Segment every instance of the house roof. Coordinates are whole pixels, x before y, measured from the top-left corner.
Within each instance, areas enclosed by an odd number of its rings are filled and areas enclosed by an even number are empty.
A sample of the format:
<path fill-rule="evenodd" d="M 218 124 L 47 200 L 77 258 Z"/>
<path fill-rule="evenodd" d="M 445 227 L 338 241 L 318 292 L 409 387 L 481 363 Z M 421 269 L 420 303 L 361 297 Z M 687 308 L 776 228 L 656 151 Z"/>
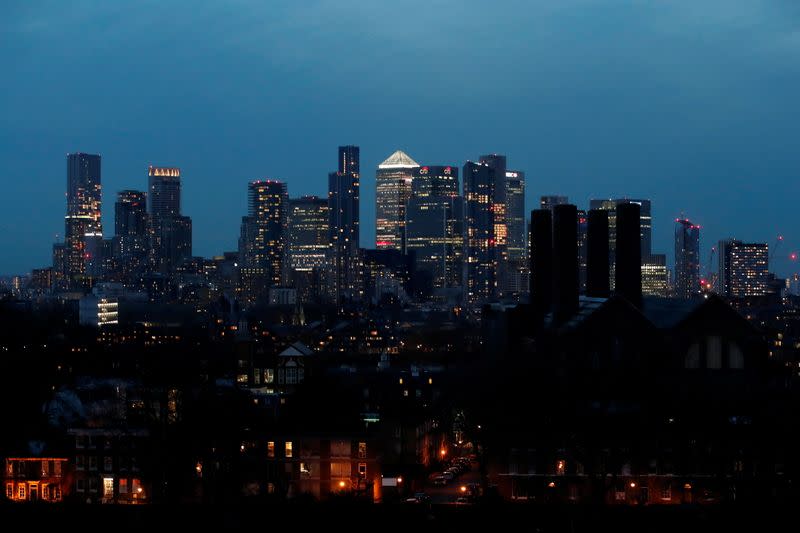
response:
<path fill-rule="evenodd" d="M 279 356 L 286 357 L 303 357 L 312 355 L 313 351 L 301 342 L 295 342 L 280 353 Z"/>

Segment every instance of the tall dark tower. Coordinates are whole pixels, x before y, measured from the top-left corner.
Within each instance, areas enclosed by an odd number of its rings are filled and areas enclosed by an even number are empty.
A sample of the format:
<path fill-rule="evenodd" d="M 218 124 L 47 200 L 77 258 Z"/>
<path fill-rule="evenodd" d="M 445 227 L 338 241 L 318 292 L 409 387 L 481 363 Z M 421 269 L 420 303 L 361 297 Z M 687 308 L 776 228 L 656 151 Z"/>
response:
<path fill-rule="evenodd" d="M 163 273 L 167 273 L 172 271 L 185 260 L 192 256 L 192 223 L 190 218 L 181 215 L 181 173 L 179 168 L 150 166 L 148 170 L 149 186 L 147 198 L 150 223 L 151 261 L 155 269 Z"/>
<path fill-rule="evenodd" d="M 688 299 L 700 292 L 700 257 L 699 253 L 700 227 L 687 219 L 676 219 L 675 230 L 675 293 L 678 298 Z"/>
<path fill-rule="evenodd" d="M 548 209 L 539 209 L 531 211 L 530 261 L 530 273 L 531 301 L 535 313 L 542 315 L 550 311 L 552 307 L 553 263 L 553 236 L 552 211 Z"/>
<path fill-rule="evenodd" d="M 342 174 L 353 174 L 356 176 L 360 176 L 360 147 L 352 145 L 338 147 L 338 172 Z"/>
<path fill-rule="evenodd" d="M 361 291 L 359 269 L 360 227 L 360 179 L 359 146 L 340 146 L 339 151 L 339 171 L 330 173 L 328 193 L 329 237 L 331 252 L 329 276 L 329 293 L 338 304 L 344 300 L 359 300 Z"/>
<path fill-rule="evenodd" d="M 557 205 L 553 211 L 553 257 L 554 305 L 555 313 L 558 323 L 572 316 L 578 307 L 579 293 L 578 238 L 578 219 L 576 206 L 571 204 Z"/>
<path fill-rule="evenodd" d="M 67 154 L 67 211 L 65 219 L 65 239 L 64 274 L 68 285 L 72 287 L 83 286 L 87 263 L 87 241 L 102 240 L 101 209 L 101 156 L 82 153 Z"/>
<path fill-rule="evenodd" d="M 118 261 L 123 272 L 128 273 L 134 272 L 145 263 L 148 249 L 148 219 L 146 207 L 146 193 L 142 191 L 130 190 L 118 191 L 115 207 L 115 235 L 113 241 L 114 256 Z"/>
<path fill-rule="evenodd" d="M 264 276 L 270 286 L 280 285 L 282 281 L 287 241 L 287 219 L 288 207 L 287 184 L 276 180 L 257 180 L 248 184 L 248 215 L 244 220 L 245 227 L 241 232 L 245 237 L 240 255 L 242 260 L 247 267 L 260 268 L 264 269 Z"/>
<path fill-rule="evenodd" d="M 590 297 L 608 298 L 609 294 L 609 239 L 608 210 L 593 209 L 588 212 L 587 233 L 587 257 L 586 294 Z"/>
<path fill-rule="evenodd" d="M 639 203 L 621 203 L 616 206 L 616 254 L 615 287 L 616 293 L 622 296 L 635 306 L 640 308 L 642 293 L 641 270 L 641 224 L 640 219 L 641 215 Z"/>

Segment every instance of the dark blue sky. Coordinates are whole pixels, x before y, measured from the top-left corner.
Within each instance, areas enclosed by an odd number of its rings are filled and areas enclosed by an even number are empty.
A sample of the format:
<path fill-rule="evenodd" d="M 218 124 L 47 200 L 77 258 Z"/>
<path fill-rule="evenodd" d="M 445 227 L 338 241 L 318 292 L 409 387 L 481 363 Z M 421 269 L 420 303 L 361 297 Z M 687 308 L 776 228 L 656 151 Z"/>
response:
<path fill-rule="evenodd" d="M 0 229 L 0 273 L 18 273 L 49 264 L 51 243 L 63 230 L 66 152 L 85 151 L 103 155 L 104 224 L 107 235 L 113 233 L 113 194 L 123 188 L 145 188 L 147 164 L 181 166 L 184 177 L 184 212 L 194 219 L 194 253 L 207 256 L 235 249 L 249 180 L 268 176 L 288 181 L 290 195 L 324 194 L 339 144 L 359 144 L 362 156 L 362 243 L 374 242 L 374 167 L 398 147 L 422 163 L 458 164 L 487 152 L 506 153 L 511 166 L 528 172 L 528 210 L 542 194 L 561 193 L 583 207 L 590 197 L 639 196 L 653 199 L 655 249 L 672 255 L 673 219 L 682 212 L 702 225 L 703 263 L 712 242 L 727 236 L 772 242 L 779 231 L 787 236 L 779 257 L 800 246 L 796 213 L 799 184 L 800 3 L 792 0 L 637 2 L 631 0 L 411 1 L 228 1 L 46 2 L 13 0 L 4 3 L 0 26 L 0 155 L 3 164 Z M 782 259 L 778 271 L 789 272 L 788 262 Z"/>

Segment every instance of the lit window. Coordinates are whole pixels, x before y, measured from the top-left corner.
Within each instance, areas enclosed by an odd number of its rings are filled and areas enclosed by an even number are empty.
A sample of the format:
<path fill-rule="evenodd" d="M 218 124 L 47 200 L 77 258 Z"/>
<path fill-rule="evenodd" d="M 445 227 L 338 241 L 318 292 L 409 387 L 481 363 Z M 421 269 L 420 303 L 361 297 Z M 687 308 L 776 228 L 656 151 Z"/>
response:
<path fill-rule="evenodd" d="M 367 464 L 365 463 L 359 463 L 358 466 L 358 472 L 360 477 L 366 477 L 367 471 Z"/>
<path fill-rule="evenodd" d="M 367 457 L 367 446 L 366 442 L 359 442 L 358 445 L 358 458 L 362 458 L 362 459 Z"/>
<path fill-rule="evenodd" d="M 661 499 L 664 500 L 671 500 L 672 496 L 671 491 L 671 485 L 667 485 L 661 488 Z"/>
<path fill-rule="evenodd" d="M 300 473 L 310 475 L 311 471 L 310 469 L 310 465 L 307 463 L 301 462 L 300 465 Z"/>
<path fill-rule="evenodd" d="M 286 441 L 285 446 L 285 457 L 288 458 L 292 458 L 293 456 L 293 445 L 292 441 Z"/>
<path fill-rule="evenodd" d="M 110 477 L 104 477 L 103 480 L 103 497 L 108 498 L 113 497 L 114 489 L 114 479 Z"/>
<path fill-rule="evenodd" d="M 267 454 L 269 458 L 274 458 L 275 456 L 275 442 L 270 440 L 267 444 Z"/>
<path fill-rule="evenodd" d="M 564 475 L 565 473 L 565 469 L 566 465 L 564 460 L 558 460 L 556 466 L 556 473 L 559 475 Z"/>
<path fill-rule="evenodd" d="M 13 483 L 8 483 L 6 487 L 7 489 L 6 493 L 7 499 L 12 500 L 13 500 Z"/>
<path fill-rule="evenodd" d="M 18 489 L 18 499 L 21 500 L 25 500 L 26 498 L 26 486 L 23 484 L 19 484 Z"/>
<path fill-rule="evenodd" d="M 127 494 L 128 492 L 128 482 L 127 478 L 121 478 L 119 481 L 119 493 L 122 494 Z"/>

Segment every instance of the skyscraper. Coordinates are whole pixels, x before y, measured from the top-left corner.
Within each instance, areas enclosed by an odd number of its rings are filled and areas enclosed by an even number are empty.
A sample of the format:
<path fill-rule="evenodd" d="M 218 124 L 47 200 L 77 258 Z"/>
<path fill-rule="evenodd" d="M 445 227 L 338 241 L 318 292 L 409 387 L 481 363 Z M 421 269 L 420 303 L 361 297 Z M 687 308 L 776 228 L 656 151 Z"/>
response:
<path fill-rule="evenodd" d="M 154 269 L 163 273 L 170 273 L 181 263 L 192 256 L 192 223 L 190 218 L 181 215 L 181 173 L 179 168 L 169 167 L 155 167 L 151 165 L 148 169 L 149 185 L 147 198 L 149 221 L 151 260 Z"/>
<path fill-rule="evenodd" d="M 504 278 L 503 293 L 506 297 L 518 298 L 524 293 L 528 292 L 527 244 L 525 218 L 525 175 L 523 171 L 517 170 L 506 170 L 505 174 L 506 182 L 506 218 L 508 235 L 507 240 L 507 259 L 508 263 Z"/>
<path fill-rule="evenodd" d="M 379 165 L 376 174 L 376 249 L 395 249 L 405 253 L 405 211 L 408 201 L 411 196 L 413 175 L 420 165 L 402 151 L 398 149 Z"/>
<path fill-rule="evenodd" d="M 148 244 L 148 219 L 146 207 L 146 192 L 131 190 L 118 191 L 115 207 L 115 235 L 113 241 L 114 256 L 117 260 L 122 271 L 126 273 L 133 272 L 144 265 L 147 256 Z"/>
<path fill-rule="evenodd" d="M 694 224 L 687 219 L 676 219 L 675 228 L 675 297 L 687 299 L 699 293 L 700 289 L 700 254 L 699 250 L 700 226 Z"/>
<path fill-rule="evenodd" d="M 614 288 L 615 284 L 616 247 L 617 233 L 617 207 L 621 204 L 637 204 L 640 208 L 640 245 L 641 259 L 644 263 L 651 256 L 652 229 L 651 206 L 650 200 L 644 199 L 623 199 L 594 199 L 590 200 L 590 209 L 599 209 L 608 211 L 609 251 L 609 270 L 611 287 Z"/>
<path fill-rule="evenodd" d="M 101 210 L 101 156 L 82 153 L 67 154 L 67 211 L 65 219 L 65 276 L 67 285 L 73 287 L 83 286 L 85 282 L 87 256 L 86 247 L 87 239 L 102 239 Z"/>
<path fill-rule="evenodd" d="M 669 292 L 668 281 L 668 272 L 665 254 L 652 254 L 641 263 L 642 295 L 667 297 Z"/>
<path fill-rule="evenodd" d="M 552 211 L 553 207 L 557 205 L 561 205 L 570 203 L 567 196 L 552 195 L 540 196 L 540 209 L 548 209 Z"/>
<path fill-rule="evenodd" d="M 314 196 L 304 196 L 289 200 L 288 221 L 288 260 L 290 269 L 296 271 L 309 271 L 324 267 L 326 262 L 326 256 L 329 246 L 329 217 L 327 200 Z"/>
<path fill-rule="evenodd" d="M 245 227 L 243 231 L 244 239 L 241 259 L 246 267 L 263 268 L 268 286 L 277 286 L 283 282 L 284 256 L 286 248 L 288 201 L 286 184 L 276 180 L 257 180 L 248 184 L 248 215 L 242 220 Z"/>
<path fill-rule="evenodd" d="M 460 287 L 462 283 L 463 245 L 463 200 L 459 193 L 458 167 L 449 166 L 423 166 L 414 169 L 412 191 L 406 212 L 406 237 L 408 253 L 413 255 L 417 272 L 430 274 L 431 290 L 442 294 L 441 289 Z"/>
<path fill-rule="evenodd" d="M 328 201 L 330 256 L 328 265 L 330 269 L 329 282 L 330 295 L 335 302 L 339 303 L 343 300 L 356 300 L 360 298 L 359 259 L 360 237 L 360 198 L 359 149 L 356 145 L 339 147 L 339 171 L 329 173 Z"/>
<path fill-rule="evenodd" d="M 465 248 L 466 274 L 466 298 L 469 303 L 478 303 L 499 297 L 503 278 L 503 271 L 507 257 L 507 247 L 505 157 L 496 155 L 482 156 L 479 162 L 466 161 L 463 171 L 463 186 L 465 206 L 465 220 L 466 242 Z"/>
<path fill-rule="evenodd" d="M 733 239 L 719 241 L 718 253 L 719 257 L 719 276 L 717 285 L 721 294 L 728 297 L 737 298 L 752 296 L 760 296 L 766 294 L 769 277 L 769 253 L 767 243 L 746 243 Z"/>

